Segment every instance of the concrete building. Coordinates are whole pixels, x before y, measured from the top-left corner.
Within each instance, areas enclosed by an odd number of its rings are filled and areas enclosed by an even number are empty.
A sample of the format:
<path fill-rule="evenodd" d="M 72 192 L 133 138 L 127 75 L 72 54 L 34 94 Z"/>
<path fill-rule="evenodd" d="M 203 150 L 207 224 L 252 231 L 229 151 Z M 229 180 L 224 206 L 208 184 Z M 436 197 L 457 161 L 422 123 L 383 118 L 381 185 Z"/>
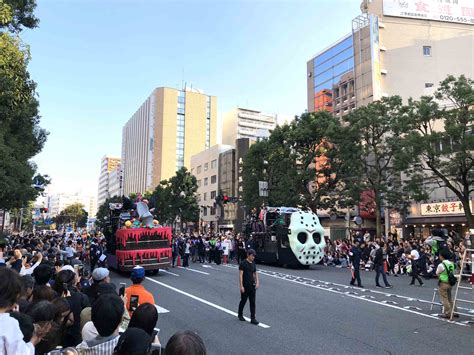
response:
<path fill-rule="evenodd" d="M 222 124 L 222 144 L 233 145 L 238 138 L 248 138 L 255 141 L 259 138 L 268 137 L 270 133 L 277 125 L 277 114 L 272 114 L 264 113 L 260 111 L 242 108 L 237 108 L 224 114 Z"/>
<path fill-rule="evenodd" d="M 342 115 L 348 113 L 353 108 L 367 104 L 384 96 L 399 95 L 406 100 L 410 97 L 417 98 L 423 95 L 432 93 L 440 82 L 449 74 L 456 75 L 464 74 L 469 77 L 474 77 L 474 4 L 469 0 L 446 1 L 434 0 L 406 0 L 402 3 L 392 0 L 364 0 L 361 7 L 364 12 L 352 21 L 352 31 L 335 43 L 317 54 L 307 62 L 307 89 L 308 111 L 312 112 L 323 109 Z"/>
<path fill-rule="evenodd" d="M 237 202 L 231 202 L 220 205 L 219 230 L 233 230 L 236 232 L 241 232 L 246 215 L 248 211 L 242 200 L 243 196 L 243 181 L 242 177 L 243 169 L 243 161 L 250 147 L 254 140 L 247 138 L 238 138 L 234 144 L 235 148 L 225 151 L 219 155 L 219 190 L 223 195 L 227 195 L 231 197 L 237 198 Z"/>
<path fill-rule="evenodd" d="M 143 192 L 153 189 L 160 181 L 174 176 L 177 170 L 184 166 L 190 168 L 190 157 L 216 144 L 217 110 L 217 97 L 206 95 L 199 91 L 186 88 L 182 90 L 162 87 L 154 90 L 123 128 L 122 148 L 123 192 L 127 197 L 130 193 Z"/>
<path fill-rule="evenodd" d="M 58 215 L 63 209 L 73 204 L 78 203 L 82 204 L 84 206 L 84 210 L 88 213 L 88 217 L 95 217 L 97 210 L 97 201 L 95 197 L 91 196 L 85 196 L 78 193 L 74 194 L 59 193 L 57 194 L 53 194 L 48 196 L 47 200 L 48 214 L 49 217 L 54 217 Z"/>
<path fill-rule="evenodd" d="M 104 156 L 101 160 L 101 166 L 99 180 L 98 189 L 97 204 L 100 206 L 107 198 L 111 197 L 109 185 L 109 174 L 113 171 L 118 167 L 120 167 L 121 159 L 116 157 Z"/>
<path fill-rule="evenodd" d="M 224 152 L 232 149 L 232 147 L 227 145 L 214 145 L 214 146 L 199 153 L 191 157 L 191 173 L 196 177 L 198 186 L 198 198 L 200 209 L 200 230 L 208 231 L 211 228 L 215 229 L 218 223 L 220 213 L 219 208 L 216 204 L 216 196 L 219 195 L 219 184 L 218 180 L 219 164 L 219 155 Z"/>
<path fill-rule="evenodd" d="M 432 94 L 440 82 L 448 75 L 474 77 L 474 4 L 472 0 L 407 0 L 403 1 L 387 0 L 363 0 L 361 6 L 362 14 L 352 20 L 352 31 L 334 44 L 321 51 L 307 62 L 307 90 L 308 111 L 327 110 L 338 116 L 343 116 L 355 108 L 362 106 L 386 96 L 399 95 L 405 100 L 411 97 L 417 99 L 424 95 Z M 451 191 L 444 187 L 435 189 L 431 196 L 431 201 L 425 204 L 413 204 L 409 215 L 402 218 L 394 214 L 392 221 L 400 232 L 403 226 L 416 235 L 427 235 L 431 227 L 449 227 L 461 234 L 466 233 L 465 219 L 461 211 L 446 211 L 456 204 L 457 200 Z M 428 212 L 432 205 L 439 205 L 436 213 Z"/>
<path fill-rule="evenodd" d="M 108 183 L 109 197 L 122 196 L 123 194 L 123 188 L 122 184 L 123 180 L 122 171 L 122 166 L 119 164 L 116 168 L 109 172 L 108 181 Z"/>

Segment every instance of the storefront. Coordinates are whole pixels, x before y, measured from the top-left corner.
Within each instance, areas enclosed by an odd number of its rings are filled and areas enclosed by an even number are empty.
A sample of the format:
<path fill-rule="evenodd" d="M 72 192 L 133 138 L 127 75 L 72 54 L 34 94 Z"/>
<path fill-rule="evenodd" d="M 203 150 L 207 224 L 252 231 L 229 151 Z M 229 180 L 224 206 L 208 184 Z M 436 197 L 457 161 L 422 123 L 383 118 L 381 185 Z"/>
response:
<path fill-rule="evenodd" d="M 449 201 L 436 201 L 428 203 L 412 204 L 408 214 L 404 220 L 404 236 L 408 237 L 412 235 L 417 238 L 425 238 L 429 236 L 432 229 L 436 228 L 444 230 L 446 235 L 451 231 L 455 232 L 458 236 L 463 237 L 469 234 L 469 230 L 461 201 L 451 200 Z M 471 199 L 470 204 L 471 212 L 473 209 L 473 202 Z"/>

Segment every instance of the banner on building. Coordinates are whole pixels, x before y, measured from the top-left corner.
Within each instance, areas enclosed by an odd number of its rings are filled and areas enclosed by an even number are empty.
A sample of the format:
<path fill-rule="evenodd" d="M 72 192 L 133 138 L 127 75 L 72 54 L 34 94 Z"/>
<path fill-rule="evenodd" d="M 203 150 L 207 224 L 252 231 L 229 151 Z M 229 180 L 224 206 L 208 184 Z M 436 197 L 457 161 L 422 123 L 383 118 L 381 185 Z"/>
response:
<path fill-rule="evenodd" d="M 474 25 L 474 0 L 383 0 L 383 15 L 388 16 L 403 17 L 420 19 L 469 24 Z"/>
<path fill-rule="evenodd" d="M 422 204 L 420 204 L 421 210 L 421 215 L 427 216 L 450 215 L 455 215 L 464 214 L 464 209 L 462 203 L 459 201 L 452 201 L 450 202 L 437 202 Z M 470 206 L 472 212 L 473 209 L 473 203 L 474 202 L 470 201 Z"/>

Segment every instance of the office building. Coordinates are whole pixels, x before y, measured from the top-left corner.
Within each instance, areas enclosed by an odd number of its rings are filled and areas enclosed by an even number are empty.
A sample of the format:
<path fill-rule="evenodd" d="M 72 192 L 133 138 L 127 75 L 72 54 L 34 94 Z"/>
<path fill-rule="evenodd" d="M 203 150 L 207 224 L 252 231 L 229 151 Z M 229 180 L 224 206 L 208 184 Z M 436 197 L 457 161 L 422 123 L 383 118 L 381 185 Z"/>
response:
<path fill-rule="evenodd" d="M 269 136 L 271 131 L 277 126 L 277 114 L 272 114 L 264 113 L 260 111 L 242 108 L 237 108 L 229 112 L 228 112 L 223 115 L 222 129 L 222 144 L 233 145 L 238 138 L 248 138 L 251 140 L 255 141 L 260 138 L 265 138 Z"/>
<path fill-rule="evenodd" d="M 153 189 L 162 180 L 171 178 L 182 166 L 190 168 L 190 157 L 216 144 L 217 106 L 217 97 L 206 95 L 198 90 L 186 88 L 182 90 L 161 87 L 154 90 L 123 128 L 122 146 L 123 193 L 127 196 L 131 193 L 142 192 Z"/>
<path fill-rule="evenodd" d="M 108 181 L 108 185 L 109 197 L 111 197 L 122 196 L 123 194 L 122 181 L 123 183 L 122 168 L 119 164 L 116 168 L 109 172 Z"/>
<path fill-rule="evenodd" d="M 430 95 L 435 91 L 439 83 L 449 75 L 458 76 L 462 74 L 474 79 L 474 4 L 472 0 L 364 0 L 361 7 L 363 13 L 352 20 L 352 31 L 334 44 L 320 52 L 307 62 L 307 90 L 308 111 L 327 110 L 339 117 L 349 113 L 353 109 L 388 96 L 399 95 L 406 101 L 410 97 L 417 99 L 424 95 Z M 402 223 L 417 235 L 427 235 L 431 227 L 439 227 L 452 228 L 461 234 L 466 233 L 466 221 L 462 211 L 457 210 L 453 212 L 451 207 L 458 201 L 451 191 L 443 187 L 434 190 L 426 204 L 412 204 L 410 212 L 404 219 L 394 215 L 392 219 L 400 231 Z M 431 206 L 438 206 L 436 213 L 431 210 Z M 348 18 L 348 33 L 350 23 Z"/>
<path fill-rule="evenodd" d="M 214 146 L 199 153 L 191 157 L 191 173 L 197 178 L 198 192 L 198 201 L 200 208 L 200 230 L 208 232 L 211 228 L 215 230 L 218 223 L 220 211 L 218 206 L 216 204 L 216 196 L 219 195 L 218 183 L 219 161 L 219 155 L 224 152 L 233 148 L 227 145 L 214 145 Z"/>
<path fill-rule="evenodd" d="M 101 160 L 101 166 L 99 179 L 98 190 L 97 203 L 99 206 L 104 203 L 106 199 L 112 196 L 109 190 L 109 177 L 110 173 L 120 166 L 121 159 L 116 157 L 104 156 Z"/>

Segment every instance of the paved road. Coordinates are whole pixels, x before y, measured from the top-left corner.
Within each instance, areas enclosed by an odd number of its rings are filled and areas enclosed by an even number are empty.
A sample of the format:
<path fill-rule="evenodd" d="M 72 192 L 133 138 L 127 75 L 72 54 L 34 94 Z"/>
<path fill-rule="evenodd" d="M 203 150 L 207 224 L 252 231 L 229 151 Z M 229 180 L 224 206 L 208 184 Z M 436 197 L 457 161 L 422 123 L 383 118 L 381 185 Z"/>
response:
<path fill-rule="evenodd" d="M 196 331 L 203 339 L 210 354 L 241 354 L 245 352 L 260 354 L 382 354 L 386 353 L 433 354 L 472 354 L 474 347 L 474 326 L 462 323 L 469 318 L 461 318 L 456 322 L 449 322 L 432 315 L 440 312 L 440 307 L 429 308 L 436 284 L 435 280 L 427 280 L 424 287 L 408 286 L 410 279 L 406 276 L 388 278 L 395 288 L 388 290 L 375 288 L 374 272 L 362 272 L 362 281 L 366 289 L 361 289 L 348 286 L 349 270 L 314 265 L 310 270 L 285 269 L 264 265 L 258 265 L 261 286 L 257 293 L 257 319 L 262 323 L 258 326 L 237 320 L 236 313 L 239 300 L 237 265 L 191 264 L 189 269 L 175 268 L 147 278 L 145 285 L 155 296 L 155 300 L 162 309 L 159 317 L 160 339 L 165 345 L 171 335 L 177 331 L 188 329 Z M 113 274 L 113 283 L 128 281 L 123 275 Z M 472 291 L 465 291 L 463 297 L 469 299 L 473 297 Z M 247 305 L 246 312 L 248 317 L 249 310 Z"/>

